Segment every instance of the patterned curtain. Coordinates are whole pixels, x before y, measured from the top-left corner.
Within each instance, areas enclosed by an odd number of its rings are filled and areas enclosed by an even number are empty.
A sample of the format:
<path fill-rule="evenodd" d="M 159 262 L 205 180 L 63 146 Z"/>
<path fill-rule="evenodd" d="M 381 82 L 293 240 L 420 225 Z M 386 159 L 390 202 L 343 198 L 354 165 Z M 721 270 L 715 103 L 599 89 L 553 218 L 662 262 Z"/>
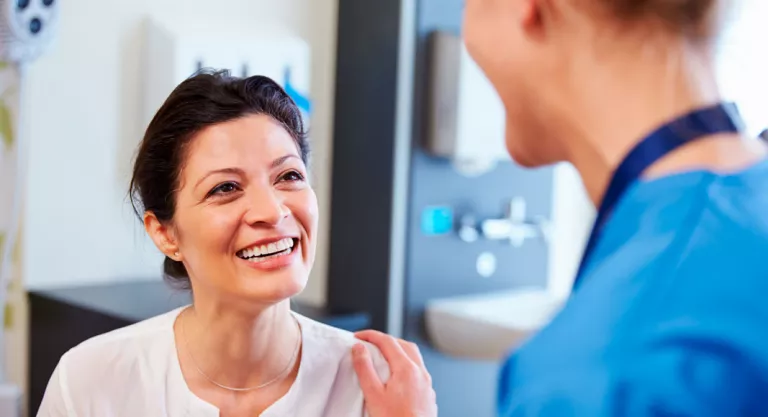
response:
<path fill-rule="evenodd" d="M 21 219 L 24 190 L 22 181 L 24 176 L 23 170 L 26 165 L 22 159 L 26 157 L 20 146 L 18 127 L 19 123 L 20 74 L 17 66 L 0 61 L 0 286 L 1 302 L 0 311 L 3 328 L 0 334 L 6 336 L 15 331 L 15 319 L 19 304 L 11 300 L 23 298 L 14 295 L 22 293 L 21 254 Z M 8 337 L 1 337 L 0 342 L 0 378 L 7 377 L 4 351 L 8 344 Z"/>

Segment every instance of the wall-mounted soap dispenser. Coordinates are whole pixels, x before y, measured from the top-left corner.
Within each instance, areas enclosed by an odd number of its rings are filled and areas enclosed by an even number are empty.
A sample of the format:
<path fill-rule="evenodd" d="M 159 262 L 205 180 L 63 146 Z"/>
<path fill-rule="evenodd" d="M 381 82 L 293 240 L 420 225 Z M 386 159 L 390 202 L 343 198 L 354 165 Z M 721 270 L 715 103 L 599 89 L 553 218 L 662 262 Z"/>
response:
<path fill-rule="evenodd" d="M 468 53 L 459 35 L 443 31 L 437 31 L 431 34 L 429 49 L 430 57 L 429 68 L 428 107 L 426 129 L 425 150 L 431 155 L 451 159 L 459 173 L 471 176 L 482 174 L 492 169 L 497 162 L 511 160 L 504 146 L 505 120 L 505 113 L 503 105 L 498 95 L 485 75 Z"/>

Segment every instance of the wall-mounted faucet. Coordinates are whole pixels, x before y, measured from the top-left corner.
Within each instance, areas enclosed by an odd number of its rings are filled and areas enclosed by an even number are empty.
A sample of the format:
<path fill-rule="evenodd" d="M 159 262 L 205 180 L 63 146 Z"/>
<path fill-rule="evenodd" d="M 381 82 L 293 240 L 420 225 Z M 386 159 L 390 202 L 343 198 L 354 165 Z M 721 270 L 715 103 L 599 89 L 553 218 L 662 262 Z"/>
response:
<path fill-rule="evenodd" d="M 460 221 L 460 227 L 458 231 L 458 234 L 461 240 L 465 242 L 470 243 L 477 241 L 479 237 L 479 232 L 476 225 L 476 218 L 472 215 L 464 215 Z"/>
<path fill-rule="evenodd" d="M 506 216 L 499 219 L 488 219 L 481 221 L 478 228 L 472 216 L 466 216 L 462 218 L 459 233 L 460 238 L 466 242 L 474 242 L 479 236 L 491 240 L 508 240 L 513 247 L 520 247 L 528 239 L 541 238 L 548 242 L 549 236 L 549 221 L 542 216 L 536 216 L 530 219 L 526 218 L 526 201 L 521 197 L 516 197 L 510 202 Z"/>
<path fill-rule="evenodd" d="M 518 247 L 522 246 L 526 239 L 531 239 L 539 237 L 547 241 L 549 233 L 549 223 L 543 216 L 537 216 L 531 219 L 526 218 L 526 201 L 521 197 L 516 197 L 509 203 L 507 217 L 499 219 L 488 219 L 481 222 L 480 227 L 481 234 L 487 239 L 496 240 L 509 240 L 511 245 Z"/>

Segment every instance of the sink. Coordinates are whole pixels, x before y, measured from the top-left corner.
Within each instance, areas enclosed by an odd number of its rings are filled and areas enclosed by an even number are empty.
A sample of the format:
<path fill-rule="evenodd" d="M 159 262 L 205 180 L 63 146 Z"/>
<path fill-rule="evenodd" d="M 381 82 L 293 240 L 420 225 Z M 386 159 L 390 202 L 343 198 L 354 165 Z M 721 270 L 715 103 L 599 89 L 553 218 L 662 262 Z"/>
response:
<path fill-rule="evenodd" d="M 499 360 L 537 331 L 546 325 L 560 310 L 566 301 L 541 288 L 525 288 L 475 295 L 436 299 L 427 302 L 425 316 L 428 335 L 434 347 L 446 355 L 462 358 L 484 360 Z"/>

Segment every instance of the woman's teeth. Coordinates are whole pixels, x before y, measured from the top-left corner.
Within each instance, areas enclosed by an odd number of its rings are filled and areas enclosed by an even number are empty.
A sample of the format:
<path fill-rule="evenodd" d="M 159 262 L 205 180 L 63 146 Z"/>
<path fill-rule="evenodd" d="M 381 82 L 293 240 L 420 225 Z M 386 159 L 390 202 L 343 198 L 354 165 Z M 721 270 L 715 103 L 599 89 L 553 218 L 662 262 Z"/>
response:
<path fill-rule="evenodd" d="M 294 246 L 294 239 L 290 238 L 286 238 L 269 244 L 255 246 L 241 251 L 237 253 L 237 256 L 243 259 L 246 259 L 252 262 L 257 262 L 277 256 L 283 256 L 289 254 Z"/>

